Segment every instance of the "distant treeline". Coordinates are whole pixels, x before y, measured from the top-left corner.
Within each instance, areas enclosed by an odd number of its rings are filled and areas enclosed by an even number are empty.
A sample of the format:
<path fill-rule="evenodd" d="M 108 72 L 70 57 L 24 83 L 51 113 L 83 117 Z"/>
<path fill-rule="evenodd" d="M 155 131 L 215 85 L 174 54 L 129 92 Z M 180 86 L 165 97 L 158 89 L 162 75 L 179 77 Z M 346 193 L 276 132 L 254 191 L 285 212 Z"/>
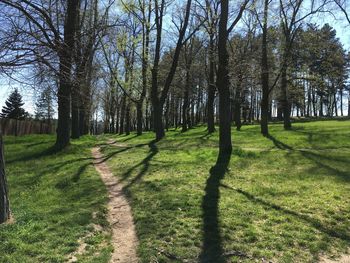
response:
<path fill-rule="evenodd" d="M 56 127 L 57 126 L 53 123 L 49 124 L 41 121 L 29 120 L 24 120 L 8 119 L 2 118 L 4 119 L 0 119 L 0 128 L 3 136 L 4 135 L 9 135 L 20 136 L 32 134 L 51 134 L 55 133 Z"/>

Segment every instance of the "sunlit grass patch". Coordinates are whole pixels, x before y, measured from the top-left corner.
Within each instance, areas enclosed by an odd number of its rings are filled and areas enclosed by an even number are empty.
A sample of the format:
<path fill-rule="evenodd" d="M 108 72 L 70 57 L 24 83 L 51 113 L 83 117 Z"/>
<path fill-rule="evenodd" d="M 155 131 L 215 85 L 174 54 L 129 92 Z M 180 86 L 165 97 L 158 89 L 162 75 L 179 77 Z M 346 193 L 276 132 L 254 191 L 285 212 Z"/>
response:
<path fill-rule="evenodd" d="M 240 132 L 233 131 L 233 152 L 225 174 L 220 170 L 211 169 L 217 160 L 218 133 L 207 134 L 205 127 L 198 127 L 185 133 L 174 131 L 168 132 L 165 139 L 157 143 L 152 142 L 154 134 L 148 133 L 141 136 L 112 136 L 119 142 L 128 143 L 128 148 L 108 146 L 103 149 L 106 156 L 112 156 L 108 162 L 116 176 L 122 179 L 131 201 L 140 243 L 139 253 L 143 263 L 157 259 L 159 263 L 185 260 L 194 261 L 213 258 L 218 262 L 227 260 L 247 262 L 254 262 L 263 258 L 277 262 L 314 262 L 323 254 L 346 253 L 350 240 L 350 207 L 348 201 L 350 197 L 350 121 L 323 121 L 321 122 L 296 123 L 291 131 L 284 131 L 281 125 L 271 125 L 269 138 L 261 137 L 259 125 L 244 126 Z"/>

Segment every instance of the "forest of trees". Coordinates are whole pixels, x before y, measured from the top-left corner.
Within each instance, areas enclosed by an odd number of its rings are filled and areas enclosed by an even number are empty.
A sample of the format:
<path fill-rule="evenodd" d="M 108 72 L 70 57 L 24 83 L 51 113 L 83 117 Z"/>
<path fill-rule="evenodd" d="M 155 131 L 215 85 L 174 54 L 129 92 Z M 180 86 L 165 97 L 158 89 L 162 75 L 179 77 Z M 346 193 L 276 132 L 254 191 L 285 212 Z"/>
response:
<path fill-rule="evenodd" d="M 312 21 L 324 13 L 342 16 L 349 21 L 344 0 L 245 0 L 237 1 L 219 0 L 155 1 L 145 0 L 101 1 L 95 0 L 41 1 L 22 1 L 0 0 L 0 18 L 2 26 L 0 30 L 0 73 L 14 79 L 25 78 L 27 83 L 42 91 L 37 107 L 37 117 L 50 121 L 53 116 L 52 99 L 57 99 L 58 124 L 56 146 L 62 148 L 69 144 L 71 138 L 77 138 L 90 132 L 102 115 L 105 133 L 129 134 L 133 130 L 139 135 L 144 131 L 154 131 L 156 140 L 162 139 L 169 127 L 181 128 L 184 132 L 196 124 L 206 123 L 210 133 L 215 131 L 215 125 L 219 124 L 220 138 L 220 152 L 231 152 L 231 123 L 239 130 L 244 123 L 260 122 L 262 135 L 268 136 L 268 122 L 274 120 L 283 121 L 285 129 L 291 129 L 291 117 L 329 117 L 350 115 L 348 77 L 349 55 L 340 42 L 331 24 L 318 25 Z"/>

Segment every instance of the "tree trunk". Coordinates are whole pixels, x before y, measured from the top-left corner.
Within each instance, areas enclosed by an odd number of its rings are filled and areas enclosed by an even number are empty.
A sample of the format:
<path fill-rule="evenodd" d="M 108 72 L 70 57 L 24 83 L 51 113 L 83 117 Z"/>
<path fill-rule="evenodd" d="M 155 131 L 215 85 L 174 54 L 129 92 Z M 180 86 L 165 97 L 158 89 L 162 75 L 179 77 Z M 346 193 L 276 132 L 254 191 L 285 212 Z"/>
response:
<path fill-rule="evenodd" d="M 336 90 L 334 93 L 334 106 L 335 116 L 338 117 L 338 112 L 337 103 L 336 94 Z"/>
<path fill-rule="evenodd" d="M 186 81 L 184 94 L 184 98 L 182 110 L 182 119 L 183 117 L 182 126 L 182 131 L 180 132 L 185 132 L 188 130 L 188 126 L 189 120 L 188 120 L 189 102 L 189 92 L 190 78 L 188 70 L 186 73 Z"/>
<path fill-rule="evenodd" d="M 74 84 L 72 92 L 72 96 L 71 107 L 72 107 L 71 112 L 72 119 L 71 132 L 71 138 L 74 139 L 78 139 L 80 136 L 80 130 L 79 123 L 80 125 L 79 115 L 80 117 L 79 110 L 79 94 L 78 90 L 79 86 Z"/>
<path fill-rule="evenodd" d="M 126 135 L 129 135 L 131 130 L 131 123 L 130 108 L 130 102 L 128 102 L 126 108 L 126 115 L 125 113 L 126 117 L 125 115 L 126 119 L 126 123 L 125 130 Z"/>
<path fill-rule="evenodd" d="M 227 28 L 228 16 L 228 0 L 221 0 L 221 11 L 219 25 L 218 53 L 218 61 L 217 82 L 217 86 L 219 93 L 219 122 L 220 126 L 219 131 L 219 155 L 231 154 L 232 150 L 231 133 L 231 122 L 230 101 L 229 78 L 228 66 L 229 60 L 229 55 L 227 49 L 228 32 Z"/>
<path fill-rule="evenodd" d="M 160 8 L 156 3 L 156 45 L 154 58 L 154 62 L 152 71 L 151 100 L 153 108 L 153 120 L 154 130 L 156 134 L 156 140 L 162 139 L 165 135 L 162 119 L 163 111 L 163 107 L 167 97 L 172 82 L 176 71 L 180 55 L 181 50 L 184 44 L 184 38 L 186 33 L 190 15 L 191 7 L 192 0 L 187 0 L 185 16 L 182 22 L 182 26 L 179 31 L 179 35 L 175 49 L 174 54 L 170 68 L 165 80 L 160 96 L 159 97 L 158 80 L 158 70 L 160 58 L 161 46 L 161 40 L 163 17 L 163 13 L 166 1 L 162 0 Z"/>
<path fill-rule="evenodd" d="M 233 103 L 234 104 L 233 107 L 234 112 L 233 117 L 236 127 L 237 131 L 241 131 L 240 130 L 242 126 L 241 117 L 241 99 L 242 101 L 241 94 L 241 88 L 240 84 L 239 84 L 236 89 L 235 95 Z"/>
<path fill-rule="evenodd" d="M 56 146 L 59 148 L 63 148 L 69 144 L 70 140 L 70 114 L 71 92 L 72 87 L 71 78 L 72 59 L 73 55 L 74 45 L 74 35 L 76 27 L 76 23 L 78 15 L 79 0 L 67 0 L 67 14 L 65 23 L 64 28 L 64 40 L 63 44 L 59 48 L 59 59 L 60 63 L 59 70 L 60 72 L 59 77 L 58 100 L 58 122 L 57 131 Z"/>
<path fill-rule="evenodd" d="M 137 112 L 136 111 L 137 117 L 137 136 L 142 135 L 142 116 L 143 112 L 142 114 L 143 99 L 142 102 L 140 101 L 136 104 Z"/>
<path fill-rule="evenodd" d="M 154 130 L 156 134 L 156 140 L 158 141 L 162 139 L 165 135 L 165 134 L 162 117 L 163 113 L 163 109 L 158 100 L 158 103 L 153 103 L 153 122 Z"/>
<path fill-rule="evenodd" d="M 215 132 L 214 110 L 215 90 L 216 92 L 215 81 L 215 70 L 214 43 L 214 36 L 210 36 L 209 65 L 209 77 L 208 90 L 207 111 L 207 115 L 208 133 L 212 133 Z"/>
<path fill-rule="evenodd" d="M 341 116 L 343 117 L 344 116 L 343 111 L 343 89 L 340 89 L 340 106 Z"/>
<path fill-rule="evenodd" d="M 287 129 L 291 129 L 291 122 L 290 117 L 291 111 L 291 107 L 288 94 L 287 75 L 287 67 L 285 66 L 283 66 L 281 74 L 281 82 L 282 102 L 283 115 L 284 125 L 284 129 L 289 130 Z"/>
<path fill-rule="evenodd" d="M 320 105 L 319 116 L 322 117 L 324 116 L 323 111 L 324 111 L 323 108 L 323 95 L 320 95 Z"/>
<path fill-rule="evenodd" d="M 8 189 L 6 176 L 5 171 L 5 164 L 4 157 L 3 142 L 1 132 L 0 133 L 0 224 L 6 222 L 10 217 L 10 210 L 8 193 Z"/>
<path fill-rule="evenodd" d="M 267 30 L 268 8 L 268 0 L 265 0 L 264 7 L 264 20 L 263 27 L 262 44 L 262 48 L 261 71 L 262 88 L 261 111 L 261 133 L 265 136 L 267 136 L 269 132 L 268 129 L 269 107 L 269 69 L 268 65 L 267 44 Z"/>
<path fill-rule="evenodd" d="M 121 107 L 120 124 L 119 133 L 121 136 L 124 132 L 124 123 L 125 119 L 126 103 L 126 95 L 124 94 L 123 93 Z"/>
<path fill-rule="evenodd" d="M 348 100 L 348 118 L 350 118 L 350 93 L 349 91 Z"/>

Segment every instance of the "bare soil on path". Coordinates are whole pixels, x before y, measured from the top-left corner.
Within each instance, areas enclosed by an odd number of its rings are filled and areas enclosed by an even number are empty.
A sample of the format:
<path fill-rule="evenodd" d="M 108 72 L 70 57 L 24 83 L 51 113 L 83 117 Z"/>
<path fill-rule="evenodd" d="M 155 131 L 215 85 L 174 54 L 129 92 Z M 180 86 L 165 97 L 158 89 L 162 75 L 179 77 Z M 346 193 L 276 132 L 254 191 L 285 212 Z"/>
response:
<path fill-rule="evenodd" d="M 92 148 L 92 154 L 94 158 L 94 165 L 107 188 L 109 197 L 108 208 L 108 214 L 107 218 L 110 224 L 112 231 L 112 243 L 114 250 L 110 262 L 113 263 L 135 263 L 139 262 L 136 251 L 137 251 L 138 241 L 136 234 L 135 227 L 130 206 L 123 192 L 123 186 L 118 179 L 114 176 L 105 162 L 103 154 L 101 152 L 99 147 Z"/>

